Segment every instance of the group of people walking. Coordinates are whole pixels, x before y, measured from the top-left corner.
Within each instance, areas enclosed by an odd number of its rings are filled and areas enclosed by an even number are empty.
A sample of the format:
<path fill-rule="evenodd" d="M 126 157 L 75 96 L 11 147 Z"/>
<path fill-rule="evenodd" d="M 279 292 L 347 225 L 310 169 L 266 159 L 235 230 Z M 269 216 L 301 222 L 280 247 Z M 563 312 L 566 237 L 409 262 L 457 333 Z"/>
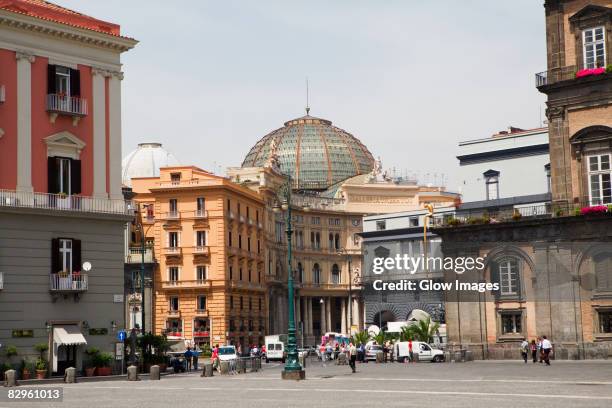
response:
<path fill-rule="evenodd" d="M 524 361 L 526 364 L 528 361 L 530 355 L 533 363 L 544 363 L 550 366 L 550 356 L 552 352 L 552 344 L 549 339 L 548 340 L 546 335 L 541 337 L 537 337 L 537 339 L 532 339 L 530 343 L 526 339 L 522 341 L 520 348 L 521 354 Z"/>

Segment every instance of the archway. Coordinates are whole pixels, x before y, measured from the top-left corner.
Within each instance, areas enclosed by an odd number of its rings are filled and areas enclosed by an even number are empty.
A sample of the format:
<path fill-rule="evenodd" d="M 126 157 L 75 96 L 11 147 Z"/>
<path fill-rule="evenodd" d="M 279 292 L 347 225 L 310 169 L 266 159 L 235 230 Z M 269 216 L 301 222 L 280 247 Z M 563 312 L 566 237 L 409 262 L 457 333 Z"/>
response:
<path fill-rule="evenodd" d="M 388 322 L 393 322 L 397 320 L 395 315 L 392 311 L 388 310 L 382 310 L 377 313 L 374 317 L 374 324 L 381 328 L 385 328 Z"/>

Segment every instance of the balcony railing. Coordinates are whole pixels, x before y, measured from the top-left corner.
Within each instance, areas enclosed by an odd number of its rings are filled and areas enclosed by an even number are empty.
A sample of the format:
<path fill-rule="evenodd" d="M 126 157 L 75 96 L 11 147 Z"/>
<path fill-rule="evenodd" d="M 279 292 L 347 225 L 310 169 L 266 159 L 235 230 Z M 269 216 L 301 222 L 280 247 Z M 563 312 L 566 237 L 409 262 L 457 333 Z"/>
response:
<path fill-rule="evenodd" d="M 194 254 L 205 255 L 209 255 L 209 253 L 210 251 L 208 246 L 196 246 L 194 247 L 193 248 L 193 252 Z"/>
<path fill-rule="evenodd" d="M 86 116 L 88 112 L 87 109 L 87 100 L 77 97 L 58 94 L 47 94 L 47 111 L 54 113 L 65 114 L 76 116 Z"/>
<path fill-rule="evenodd" d="M 59 210 L 75 212 L 133 215 L 134 207 L 133 202 L 127 200 L 119 199 L 97 198 L 74 195 L 54 194 L 5 190 L 0 190 L 0 207 L 32 208 L 41 209 Z"/>
<path fill-rule="evenodd" d="M 88 290 L 88 278 L 87 274 L 82 273 L 76 274 L 62 274 L 56 273 L 50 275 L 50 291 L 55 292 L 82 292 Z"/>
<path fill-rule="evenodd" d="M 125 263 L 132 264 L 137 264 L 143 262 L 143 254 L 144 252 L 144 263 L 154 263 L 155 261 L 153 247 L 145 247 L 143 252 L 143 249 L 139 247 L 135 247 L 133 248 L 129 248 L 125 258 Z"/>
<path fill-rule="evenodd" d="M 186 288 L 208 288 L 212 285 L 210 280 L 171 280 L 169 281 L 162 281 L 161 284 L 162 289 Z"/>
<path fill-rule="evenodd" d="M 176 220 L 181 218 L 181 213 L 178 211 L 171 211 L 164 214 L 164 219 L 171 220 Z"/>
<path fill-rule="evenodd" d="M 208 218 L 208 211 L 206 210 L 196 210 L 195 213 L 195 218 Z"/>
<path fill-rule="evenodd" d="M 182 248 L 180 247 L 165 247 L 163 250 L 165 255 L 176 256 L 180 256 L 182 253 Z"/>
<path fill-rule="evenodd" d="M 535 74 L 536 87 L 540 88 L 539 87 L 552 84 L 563 81 L 575 79 L 578 71 L 585 69 L 584 63 L 580 63 L 582 64 L 556 68 L 546 71 Z M 603 62 L 601 62 L 599 66 L 603 66 Z M 609 75 L 608 73 L 603 75 Z"/>

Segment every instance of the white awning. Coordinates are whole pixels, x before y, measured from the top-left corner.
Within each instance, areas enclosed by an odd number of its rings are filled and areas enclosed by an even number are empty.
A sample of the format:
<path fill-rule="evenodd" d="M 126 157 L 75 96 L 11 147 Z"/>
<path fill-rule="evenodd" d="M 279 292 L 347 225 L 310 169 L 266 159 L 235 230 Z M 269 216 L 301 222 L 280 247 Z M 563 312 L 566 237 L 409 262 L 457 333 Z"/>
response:
<path fill-rule="evenodd" d="M 87 344 L 87 342 L 77 325 L 67 325 L 65 326 L 57 326 L 53 328 L 53 339 L 55 344 L 62 345 L 78 345 Z"/>

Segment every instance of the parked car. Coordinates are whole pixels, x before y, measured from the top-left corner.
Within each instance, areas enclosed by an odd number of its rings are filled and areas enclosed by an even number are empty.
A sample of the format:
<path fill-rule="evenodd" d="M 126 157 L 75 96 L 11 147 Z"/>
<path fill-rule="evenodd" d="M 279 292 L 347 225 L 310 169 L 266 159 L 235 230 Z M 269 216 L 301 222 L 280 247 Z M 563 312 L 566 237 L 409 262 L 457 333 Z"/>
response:
<path fill-rule="evenodd" d="M 444 351 L 434 348 L 429 344 L 424 342 L 414 341 L 412 342 L 413 348 L 413 354 L 418 354 L 419 361 L 423 361 L 440 362 L 444 361 Z M 409 342 L 399 342 L 395 344 L 395 355 L 400 362 L 404 361 L 407 358 L 409 358 Z"/>
<path fill-rule="evenodd" d="M 223 346 L 220 346 L 218 352 L 220 362 L 221 361 L 227 361 L 234 360 L 238 358 L 236 347 L 232 345 L 227 345 Z"/>
<path fill-rule="evenodd" d="M 365 357 L 365 361 L 371 360 L 375 361 L 376 360 L 376 356 L 379 351 L 383 351 L 383 347 L 381 345 L 373 344 L 372 345 L 366 346 Z"/>

